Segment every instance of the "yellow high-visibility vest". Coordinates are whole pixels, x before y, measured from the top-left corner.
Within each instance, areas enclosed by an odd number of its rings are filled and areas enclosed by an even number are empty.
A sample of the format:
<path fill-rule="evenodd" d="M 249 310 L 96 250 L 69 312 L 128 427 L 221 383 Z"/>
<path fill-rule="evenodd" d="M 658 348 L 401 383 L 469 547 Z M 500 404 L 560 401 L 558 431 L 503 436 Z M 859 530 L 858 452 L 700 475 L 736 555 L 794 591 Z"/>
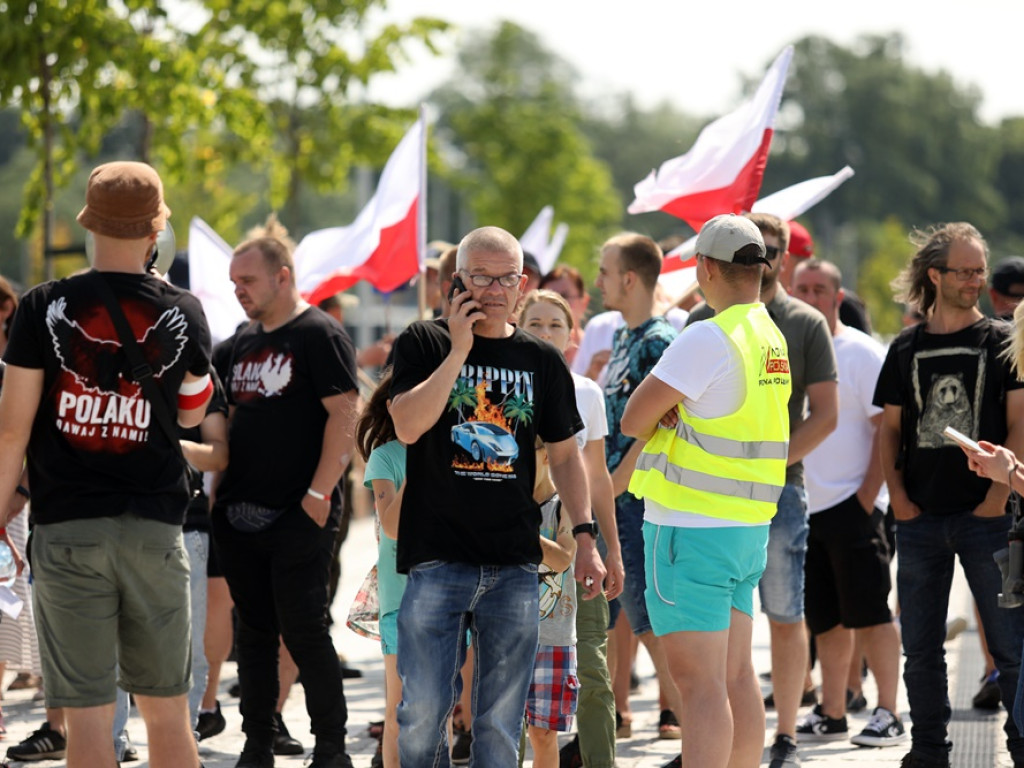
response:
<path fill-rule="evenodd" d="M 791 379 L 786 340 L 761 303 L 734 305 L 710 319 L 725 332 L 742 361 L 746 390 L 744 402 L 736 412 L 719 418 L 703 419 L 688 415 L 678 404 L 679 420 L 675 429 L 659 428 L 644 447 L 628 489 L 638 497 L 644 497 L 670 509 L 750 524 L 764 523 L 773 517 L 784 485 L 789 444 L 788 403 L 791 391 Z"/>

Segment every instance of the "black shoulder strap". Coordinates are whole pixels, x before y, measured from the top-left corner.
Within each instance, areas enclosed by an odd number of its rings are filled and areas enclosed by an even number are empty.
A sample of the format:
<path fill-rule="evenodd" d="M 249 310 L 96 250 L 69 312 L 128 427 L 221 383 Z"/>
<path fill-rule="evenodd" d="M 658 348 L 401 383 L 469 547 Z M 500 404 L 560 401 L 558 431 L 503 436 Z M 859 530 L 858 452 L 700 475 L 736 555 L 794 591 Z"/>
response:
<path fill-rule="evenodd" d="M 131 368 L 131 376 L 134 381 L 138 382 L 151 407 L 151 411 L 183 464 L 186 464 L 179 440 L 179 434 L 162 394 L 153 377 L 153 370 L 145 360 L 126 317 L 106 279 L 100 272 L 95 271 L 98 292 L 116 329 L 128 362 Z"/>

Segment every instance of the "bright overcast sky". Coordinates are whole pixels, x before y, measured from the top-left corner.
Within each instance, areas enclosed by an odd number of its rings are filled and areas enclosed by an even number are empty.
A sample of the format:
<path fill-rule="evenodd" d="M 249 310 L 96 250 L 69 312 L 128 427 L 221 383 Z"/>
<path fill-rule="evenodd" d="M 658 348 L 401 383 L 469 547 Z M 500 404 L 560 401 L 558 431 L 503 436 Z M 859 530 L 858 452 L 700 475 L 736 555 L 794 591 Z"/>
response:
<path fill-rule="evenodd" d="M 1007 115 L 1024 116 L 1024 97 L 1021 28 L 1024 23 L 1024 7 L 1019 0 L 977 0 L 961 4 L 929 4 L 899 0 L 856 0 L 851 3 L 830 4 L 815 0 L 779 0 L 775 2 L 667 0 L 629 0 L 622 2 L 563 0 L 519 0 L 499 3 L 480 0 L 389 0 L 386 18 L 399 21 L 426 14 L 455 23 L 461 30 L 492 29 L 498 20 L 505 18 L 537 33 L 547 47 L 572 63 L 581 74 L 581 95 L 631 90 L 644 107 L 667 99 L 685 114 L 719 116 L 739 103 L 742 75 L 760 79 L 769 63 L 785 45 L 809 34 L 820 34 L 842 45 L 851 45 L 859 35 L 901 32 L 906 39 L 905 62 L 930 72 L 949 71 L 959 86 L 974 84 L 983 90 L 981 119 L 992 124 Z M 397 105 L 409 105 L 452 72 L 452 57 L 438 61 L 423 53 L 397 75 L 379 78 L 371 90 L 372 97 Z M 453 51 L 464 39 L 454 38 L 455 42 L 442 47 Z"/>

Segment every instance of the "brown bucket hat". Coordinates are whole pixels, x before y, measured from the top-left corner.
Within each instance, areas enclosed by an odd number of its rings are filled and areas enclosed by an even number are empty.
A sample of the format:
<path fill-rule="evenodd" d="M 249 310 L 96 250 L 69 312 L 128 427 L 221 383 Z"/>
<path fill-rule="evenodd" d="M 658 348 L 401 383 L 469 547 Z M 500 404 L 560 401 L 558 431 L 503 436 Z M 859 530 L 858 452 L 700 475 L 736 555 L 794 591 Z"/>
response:
<path fill-rule="evenodd" d="M 89 231 L 119 239 L 140 239 L 164 229 L 171 212 L 164 202 L 162 183 L 156 171 L 148 165 L 140 162 L 119 161 L 105 164 L 94 169 L 89 179 L 86 195 L 86 205 L 77 217 L 78 222 Z"/>

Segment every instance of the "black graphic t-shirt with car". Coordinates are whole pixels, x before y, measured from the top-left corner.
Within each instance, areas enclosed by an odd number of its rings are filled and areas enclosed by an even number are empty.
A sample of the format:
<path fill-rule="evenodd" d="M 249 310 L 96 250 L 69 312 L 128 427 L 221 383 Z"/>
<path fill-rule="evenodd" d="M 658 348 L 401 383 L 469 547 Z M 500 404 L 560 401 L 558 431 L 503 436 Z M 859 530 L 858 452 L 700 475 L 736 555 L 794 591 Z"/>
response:
<path fill-rule="evenodd" d="M 950 425 L 974 440 L 983 439 L 1002 445 L 1007 435 L 1006 410 L 1006 391 L 1024 387 L 1013 374 L 1007 361 L 1001 355 L 1011 329 L 1008 324 L 985 318 L 953 334 L 932 334 L 917 328 L 906 329 L 891 345 L 879 376 L 874 397 L 875 406 L 898 405 L 907 410 L 905 424 L 912 424 L 905 457 L 904 482 L 910 498 L 928 514 L 949 514 L 971 510 L 982 502 L 991 482 L 970 471 L 961 449 L 941 434 Z M 910 356 L 899 351 L 909 337 L 914 339 Z M 909 358 L 910 370 L 903 370 Z"/>
<path fill-rule="evenodd" d="M 511 337 L 494 339 L 477 336 L 437 423 L 407 450 L 407 486 L 403 499 L 398 542 L 398 569 L 404 573 L 415 564 L 437 559 L 448 561 L 500 565 L 541 562 L 539 541 L 540 509 L 532 497 L 536 468 L 535 441 L 538 434 L 546 443 L 569 439 L 583 427 L 576 409 L 574 385 L 563 357 L 553 346 L 517 329 Z M 392 397 L 407 391 L 431 376 L 452 348 L 446 320 L 413 323 L 396 341 Z"/>
<path fill-rule="evenodd" d="M 153 414 L 139 384 L 134 381 L 116 329 L 94 281 L 106 280 L 115 294 L 173 418 L 177 413 L 177 393 L 187 371 L 199 376 L 209 371 L 210 337 L 203 312 L 196 297 L 153 276 L 92 272 L 35 287 L 26 294 L 19 306 L 5 358 L 10 365 L 44 370 L 43 396 L 36 415 L 27 455 L 33 497 L 32 520 L 39 524 L 120 514 L 126 511 L 170 523 L 181 524 L 188 498 L 181 460 Z"/>
<path fill-rule="evenodd" d="M 312 306 L 281 327 L 266 333 L 257 323 L 238 332 L 231 351 L 229 371 L 225 383 L 230 403 L 234 407 L 229 430 L 230 462 L 216 493 L 216 506 L 243 502 L 277 510 L 299 506 L 319 463 L 327 414 L 321 399 L 357 389 L 354 346 L 343 327 L 319 309 Z"/>

